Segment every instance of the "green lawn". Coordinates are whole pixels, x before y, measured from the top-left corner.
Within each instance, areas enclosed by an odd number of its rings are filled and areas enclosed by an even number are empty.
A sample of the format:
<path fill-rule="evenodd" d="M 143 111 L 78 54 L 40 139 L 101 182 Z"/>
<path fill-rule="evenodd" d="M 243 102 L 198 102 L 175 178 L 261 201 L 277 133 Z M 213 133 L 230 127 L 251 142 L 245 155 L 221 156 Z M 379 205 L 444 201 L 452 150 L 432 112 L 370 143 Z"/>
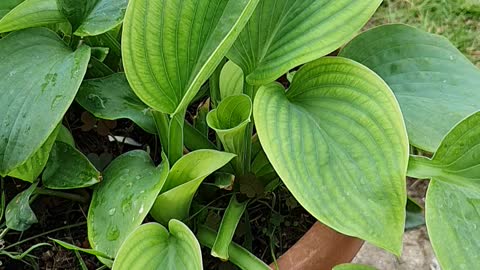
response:
<path fill-rule="evenodd" d="M 384 0 L 384 2 L 372 20 L 371 26 L 388 23 L 403 23 L 411 25 L 433 33 L 440 34 L 448 38 L 468 57 L 480 68 L 480 0 Z"/>

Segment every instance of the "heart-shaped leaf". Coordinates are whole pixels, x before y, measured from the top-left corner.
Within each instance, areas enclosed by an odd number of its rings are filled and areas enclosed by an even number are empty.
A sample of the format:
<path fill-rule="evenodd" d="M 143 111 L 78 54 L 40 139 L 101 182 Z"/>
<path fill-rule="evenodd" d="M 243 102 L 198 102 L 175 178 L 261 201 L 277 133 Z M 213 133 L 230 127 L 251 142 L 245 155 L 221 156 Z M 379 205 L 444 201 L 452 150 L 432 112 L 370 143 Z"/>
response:
<path fill-rule="evenodd" d="M 254 102 L 254 116 L 260 141 L 269 159 L 279 176 L 301 205 L 321 222 L 342 233 L 361 238 L 398 255 L 401 251 L 405 219 L 406 190 L 405 185 L 405 176 L 408 158 L 408 141 L 400 109 L 391 90 L 378 76 L 367 68 L 351 60 L 340 58 L 323 58 L 304 66 L 297 72 L 287 93 L 281 85 L 274 83 L 260 88 Z"/>
<path fill-rule="evenodd" d="M 198 188 L 204 179 L 211 174 L 225 165 L 235 157 L 234 154 L 212 150 L 197 150 L 186 155 L 177 161 L 171 169 L 167 180 L 153 206 L 150 213 L 157 221 L 163 224 L 168 224 L 169 220 L 174 219 L 182 220 L 188 217 L 191 203 Z"/>
<path fill-rule="evenodd" d="M 160 224 L 152 223 L 148 223 L 141 226 L 130 235 L 120 249 L 113 265 L 113 270 L 140 270 L 151 269 L 174 270 L 182 269 L 195 270 L 203 270 L 202 256 L 200 246 L 195 236 L 186 225 L 177 220 L 171 220 L 168 224 L 168 230 Z"/>
<path fill-rule="evenodd" d="M 161 112 L 171 114 L 184 110 L 195 96 L 204 82 L 208 79 L 233 43 L 253 12 L 259 0 L 187 0 L 183 1 L 171 0 L 162 1 L 144 0 L 131 0 L 128 7 L 124 25 L 122 45 L 123 59 L 126 75 L 134 91 L 147 105 Z"/>
<path fill-rule="evenodd" d="M 418 178 L 431 178 L 426 198 L 426 222 L 431 242 L 441 267 L 446 270 L 453 269 L 463 270 L 476 268 L 480 259 L 478 248 L 480 244 L 480 237 L 478 233 L 480 225 L 480 112 L 477 112 L 464 120 L 451 130 L 442 142 L 438 150 L 431 159 L 415 156 L 411 156 L 407 175 Z"/>
<path fill-rule="evenodd" d="M 1 15 L 2 9 L 0 5 L 0 33 L 13 31 L 23 29 L 63 22 L 65 21 L 64 16 L 58 11 L 56 0 L 26 0 L 5 13 L 2 19 Z M 17 3 L 22 1 L 13 1 Z"/>
<path fill-rule="evenodd" d="M 251 122 L 250 117 L 252 113 L 252 104 L 251 100 L 247 95 L 241 94 L 242 95 L 229 96 L 220 103 L 217 108 L 209 112 L 207 118 L 207 122 L 210 127 L 215 130 L 226 151 L 237 155 L 233 161 L 234 168 L 237 174 L 240 175 L 244 173 L 243 168 L 245 161 L 244 148 L 245 136 L 247 125 Z"/>
<path fill-rule="evenodd" d="M 219 84 L 220 96 L 221 100 L 218 103 L 222 100 L 230 96 L 239 95 L 243 93 L 244 83 L 244 74 L 242 69 L 232 61 L 228 61 L 223 67 L 220 74 L 219 80 Z"/>
<path fill-rule="evenodd" d="M 91 50 L 86 46 L 81 46 L 76 52 L 72 52 L 55 33 L 46 29 L 38 28 L 36 29 L 28 29 L 12 33 L 0 40 L 0 92 L 2 96 L 0 103 L 0 115 L 2 115 L 0 134 L 0 175 L 4 176 L 30 158 L 47 140 L 61 120 L 74 98 L 86 71 Z"/>
<path fill-rule="evenodd" d="M 53 146 L 51 153 L 42 176 L 42 182 L 45 187 L 53 189 L 73 189 L 91 186 L 100 182 L 102 178 L 100 174 L 92 163 L 79 151 L 75 147 L 63 142 L 57 141 Z"/>
<path fill-rule="evenodd" d="M 58 3 L 58 8 L 70 22 L 74 31 L 74 34 L 78 36 L 94 36 L 102 34 L 114 28 L 122 23 L 128 2 L 128 0 L 84 0 L 80 1 L 76 0 L 56 0 Z"/>
<path fill-rule="evenodd" d="M 35 214 L 30 207 L 30 197 L 36 189 L 38 182 L 36 182 L 27 189 L 23 191 L 14 197 L 8 204 L 6 208 L 5 216 L 6 222 L 6 226 L 11 229 L 18 231 L 24 231 L 30 228 L 32 224 L 38 223 L 38 221 Z"/>
<path fill-rule="evenodd" d="M 43 171 L 46 164 L 48 160 L 52 147 L 59 132 L 60 128 L 56 128 L 50 135 L 45 143 L 24 163 L 16 168 L 8 174 L 9 176 L 26 181 L 33 183 Z"/>
<path fill-rule="evenodd" d="M 115 120 L 123 118 L 127 118 L 133 121 L 149 133 L 156 134 L 156 129 L 152 114 L 150 110 L 135 94 L 130 87 L 124 73 L 118 73 L 107 77 L 98 79 L 84 80 L 76 97 L 76 101 L 83 107 L 98 118 L 110 120 Z"/>
<path fill-rule="evenodd" d="M 156 198 L 165 182 L 168 172 L 168 162 L 163 162 L 160 166 L 155 167 L 147 152 L 136 150 L 124 154 L 113 161 L 107 168 L 104 173 L 102 182 L 95 188 L 91 204 L 88 215 L 88 236 L 92 248 L 114 258 L 121 245 L 128 235 L 133 231 L 141 224 L 148 213 Z"/>
<path fill-rule="evenodd" d="M 341 46 L 353 37 L 371 17 L 382 1 L 378 0 L 363 1 L 353 0 L 262 0 L 258 5 L 253 15 L 227 56 L 241 67 L 247 76 L 247 83 L 260 85 L 272 82 L 293 68 L 328 54 Z"/>
<path fill-rule="evenodd" d="M 372 29 L 358 36 L 341 51 L 340 55 L 357 61 L 367 66 L 381 76 L 393 90 L 400 104 L 404 114 L 411 144 L 426 151 L 435 152 L 445 135 L 461 120 L 480 109 L 480 91 L 478 91 L 480 83 L 480 71 L 445 38 L 437 35 L 430 34 L 406 25 L 387 25 Z"/>

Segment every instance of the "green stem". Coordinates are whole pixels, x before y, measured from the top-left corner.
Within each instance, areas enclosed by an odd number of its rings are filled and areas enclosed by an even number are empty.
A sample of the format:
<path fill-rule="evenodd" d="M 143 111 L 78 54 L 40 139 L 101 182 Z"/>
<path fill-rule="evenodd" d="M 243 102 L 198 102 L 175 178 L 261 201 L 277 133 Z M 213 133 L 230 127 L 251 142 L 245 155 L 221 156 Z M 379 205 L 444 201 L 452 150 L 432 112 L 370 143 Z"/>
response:
<path fill-rule="evenodd" d="M 252 139 L 254 127 L 254 123 L 253 112 L 251 116 L 251 121 L 248 125 L 246 130 L 244 148 L 245 157 L 244 160 L 245 160 L 244 173 L 245 174 L 249 173 L 251 170 L 252 147 Z M 251 85 L 245 82 L 245 94 L 249 96 L 251 99 L 253 104 L 255 95 L 259 87 L 257 86 Z"/>
<path fill-rule="evenodd" d="M 240 203 L 236 198 L 235 193 L 231 199 L 222 219 L 218 233 L 214 244 L 211 251 L 211 255 L 219 258 L 224 261 L 227 261 L 229 258 L 228 249 L 229 251 L 229 246 L 233 239 L 233 237 L 239 222 L 246 208 L 248 201 Z"/>
<path fill-rule="evenodd" d="M 89 202 L 89 198 L 76 194 L 68 193 L 55 190 L 40 188 L 36 188 L 35 192 L 36 194 L 52 196 L 58 197 L 71 200 L 74 201 L 85 204 Z"/>
<path fill-rule="evenodd" d="M 438 172 L 439 168 L 436 166 L 432 160 L 426 157 L 420 156 L 411 155 L 409 159 L 407 174 L 407 176 L 419 179 L 425 179 L 430 178 L 438 174 Z"/>
<path fill-rule="evenodd" d="M 168 154 L 167 154 L 170 164 L 172 165 L 183 156 L 184 142 L 183 143 L 184 138 L 183 131 L 184 125 L 184 121 L 186 110 L 184 109 L 178 113 L 173 115 L 170 120 L 168 138 Z"/>
<path fill-rule="evenodd" d="M 243 270 L 271 270 L 268 265 L 267 265 L 254 255 L 239 245 L 233 242 L 231 242 L 228 248 L 229 257 L 229 261 L 236 265 Z M 216 232 L 204 226 L 200 226 L 197 233 L 197 237 L 200 243 L 205 246 L 211 248 L 214 244 L 217 234 Z"/>
<path fill-rule="evenodd" d="M 164 153 L 168 153 L 168 138 L 169 130 L 168 117 L 166 114 L 156 111 L 152 111 L 152 112 L 157 129 L 157 131 L 160 141 L 161 146 Z"/>
<path fill-rule="evenodd" d="M 87 222 L 83 222 L 76 224 L 68 225 L 61 227 L 45 232 L 39 234 L 25 239 L 14 243 L 4 248 L 4 250 L 7 250 L 11 248 L 22 244 L 40 237 L 59 231 L 79 227 L 87 224 Z"/>

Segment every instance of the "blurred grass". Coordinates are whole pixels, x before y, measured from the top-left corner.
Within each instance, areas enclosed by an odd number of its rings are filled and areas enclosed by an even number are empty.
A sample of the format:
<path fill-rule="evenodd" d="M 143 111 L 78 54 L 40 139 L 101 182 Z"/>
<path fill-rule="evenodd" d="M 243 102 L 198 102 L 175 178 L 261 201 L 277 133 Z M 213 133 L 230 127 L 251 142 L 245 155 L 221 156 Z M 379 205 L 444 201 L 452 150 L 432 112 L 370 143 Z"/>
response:
<path fill-rule="evenodd" d="M 411 25 L 429 32 L 442 35 L 446 37 L 475 64 L 480 67 L 480 0 L 385 0 L 373 18 L 369 26 L 374 26 L 389 23 L 403 23 Z"/>

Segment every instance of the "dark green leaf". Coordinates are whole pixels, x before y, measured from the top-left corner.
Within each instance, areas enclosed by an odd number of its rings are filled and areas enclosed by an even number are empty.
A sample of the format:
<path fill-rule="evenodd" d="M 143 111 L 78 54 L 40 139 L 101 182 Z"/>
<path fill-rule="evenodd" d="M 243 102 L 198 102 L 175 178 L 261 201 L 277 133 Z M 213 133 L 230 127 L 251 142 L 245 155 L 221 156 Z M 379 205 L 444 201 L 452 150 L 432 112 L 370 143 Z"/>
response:
<path fill-rule="evenodd" d="M 123 20 L 128 2 L 128 0 L 57 0 L 59 9 L 70 22 L 74 31 L 76 36 L 95 36 L 106 32 L 118 26 Z"/>
<path fill-rule="evenodd" d="M 0 112 L 3 124 L 0 130 L 0 175 L 6 175 L 31 157 L 45 143 L 56 127 L 72 102 L 85 73 L 90 55 L 90 49 L 86 46 L 81 46 L 76 52 L 72 52 L 55 33 L 48 30 L 36 28 L 24 30 L 12 33 L 0 40 L 0 93 L 2 93 Z"/>
<path fill-rule="evenodd" d="M 53 147 L 44 172 L 42 176 L 42 182 L 45 187 L 53 189 L 71 189 L 87 187 L 99 183 L 102 179 L 100 174 L 97 170 L 84 155 L 73 146 L 63 142 L 57 141 Z"/>
<path fill-rule="evenodd" d="M 127 118 L 133 121 L 149 133 L 156 134 L 156 128 L 151 111 L 135 94 L 131 89 L 123 73 L 118 73 L 107 77 L 98 79 L 84 80 L 76 97 L 76 101 L 83 107 L 98 118 L 110 120 L 115 120 L 123 118 Z"/>

